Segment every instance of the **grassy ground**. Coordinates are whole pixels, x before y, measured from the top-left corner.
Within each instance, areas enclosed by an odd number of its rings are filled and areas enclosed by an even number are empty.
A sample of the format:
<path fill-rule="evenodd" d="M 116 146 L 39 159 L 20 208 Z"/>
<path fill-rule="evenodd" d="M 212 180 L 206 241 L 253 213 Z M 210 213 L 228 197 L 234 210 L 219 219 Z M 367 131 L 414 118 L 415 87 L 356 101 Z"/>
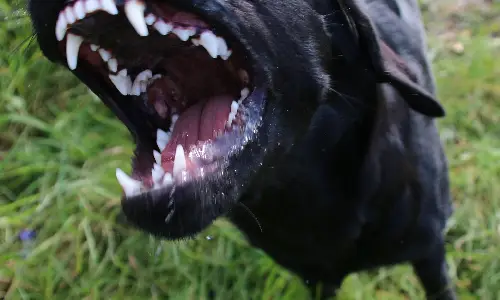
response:
<path fill-rule="evenodd" d="M 10 18 L 0 24 L 0 194 L 0 298 L 15 299 L 206 299 L 207 291 L 216 290 L 218 299 L 305 299 L 306 291 L 297 278 L 276 265 L 260 251 L 249 248 L 239 232 L 225 221 L 220 221 L 191 242 L 163 243 L 115 224 L 114 217 L 118 209 L 120 192 L 113 173 L 116 167 L 128 168 L 132 146 L 125 128 L 81 85 L 65 70 L 49 65 L 35 47 L 14 50 L 30 33 L 28 18 L 17 18 L 11 13 L 12 5 L 6 0 L 0 0 L 0 13 Z M 446 0 L 422 2 L 429 33 L 429 41 L 441 99 L 449 113 L 440 125 L 450 162 L 454 198 L 457 208 L 449 227 L 449 261 L 452 275 L 462 299 L 500 299 L 500 146 L 500 4 L 485 4 L 481 1 L 461 1 L 462 7 Z M 423 299 L 418 282 L 407 265 L 349 276 L 343 286 L 340 299 Z M 17 234 L 24 229 L 35 229 L 38 235 L 32 242 L 20 241 Z"/>

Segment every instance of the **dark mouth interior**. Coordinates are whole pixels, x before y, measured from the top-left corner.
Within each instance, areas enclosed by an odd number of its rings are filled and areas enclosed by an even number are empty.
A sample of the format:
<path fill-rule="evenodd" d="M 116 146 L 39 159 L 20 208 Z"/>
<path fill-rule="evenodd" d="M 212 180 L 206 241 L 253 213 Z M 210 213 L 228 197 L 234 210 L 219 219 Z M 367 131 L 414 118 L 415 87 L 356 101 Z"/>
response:
<path fill-rule="evenodd" d="M 145 113 L 152 128 L 151 134 L 158 148 L 150 149 L 148 153 L 137 153 L 137 158 L 131 178 L 118 169 L 117 176 L 128 197 L 155 188 L 168 187 L 202 176 L 216 170 L 214 163 L 244 145 L 257 125 L 262 107 L 262 95 L 258 96 L 252 82 L 251 68 L 239 44 L 217 34 L 216 30 L 194 14 L 178 10 L 162 2 L 144 2 L 136 0 L 129 0 L 117 6 L 113 0 L 79 0 L 69 3 L 60 14 L 56 27 L 56 35 L 62 52 L 66 55 L 69 67 L 73 69 L 82 64 L 88 64 L 102 76 L 101 80 L 119 95 L 115 100 L 118 105 L 131 105 Z M 131 120 L 136 123 L 146 120 Z"/>

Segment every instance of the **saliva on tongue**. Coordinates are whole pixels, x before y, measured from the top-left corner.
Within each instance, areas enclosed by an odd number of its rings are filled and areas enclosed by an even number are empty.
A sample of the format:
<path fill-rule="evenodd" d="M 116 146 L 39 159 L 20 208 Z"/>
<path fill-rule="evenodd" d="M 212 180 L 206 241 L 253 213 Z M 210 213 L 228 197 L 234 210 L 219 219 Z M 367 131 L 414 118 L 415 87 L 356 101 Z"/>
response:
<path fill-rule="evenodd" d="M 164 77 L 155 81 L 148 89 L 148 101 L 153 104 L 160 116 L 165 117 L 171 115 L 170 110 L 175 111 L 179 116 L 166 148 L 161 153 L 163 169 L 168 171 L 173 169 L 174 159 L 177 146 L 179 143 L 183 146 L 186 156 L 191 146 L 204 141 L 211 140 L 225 131 L 227 122 L 231 108 L 231 104 L 234 99 L 233 95 L 227 94 L 212 96 L 206 99 L 192 100 L 188 103 L 171 98 L 181 95 L 180 94 L 174 83 L 168 78 Z M 188 169 L 191 166 L 188 160 Z M 177 93 L 175 96 L 172 92 Z"/>

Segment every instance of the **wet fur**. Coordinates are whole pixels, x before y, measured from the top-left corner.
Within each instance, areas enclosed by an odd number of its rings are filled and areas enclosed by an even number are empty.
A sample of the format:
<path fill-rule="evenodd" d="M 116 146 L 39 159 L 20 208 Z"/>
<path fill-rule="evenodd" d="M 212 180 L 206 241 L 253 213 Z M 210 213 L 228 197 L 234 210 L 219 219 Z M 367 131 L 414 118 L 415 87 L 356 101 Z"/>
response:
<path fill-rule="evenodd" d="M 416 1 L 410 0 L 284 0 L 260 1 L 240 0 L 172 1 L 179 6 L 193 11 L 193 5 L 204 16 L 221 24 L 246 46 L 253 57 L 262 80 L 269 88 L 267 107 L 257 139 L 231 161 L 228 171 L 205 182 L 196 182 L 167 195 L 157 192 L 122 204 L 129 221 L 144 230 L 165 238 L 176 239 L 195 235 L 221 216 L 226 216 L 247 236 L 252 245 L 261 248 L 279 263 L 303 278 L 316 294 L 315 283 L 322 283 L 321 297 L 333 296 L 345 276 L 353 272 L 407 262 L 412 263 L 430 299 L 454 299 L 453 287 L 446 273 L 443 229 L 451 211 L 447 165 L 434 120 L 445 113 L 435 99 L 434 80 L 426 57 L 425 36 Z M 30 0 L 30 9 L 41 48 L 48 59 L 65 65 L 65 60 L 55 51 L 53 31 L 56 15 L 63 1 Z M 139 147 L 149 146 L 149 140 L 140 138 L 149 130 L 131 122 L 136 111 L 115 108 L 106 90 L 90 80 L 91 76 L 77 70 L 75 74 L 92 88 L 129 128 Z M 167 203 L 175 199 L 173 219 L 166 225 Z M 258 219 L 259 225 L 251 214 L 236 202 L 242 202 Z"/>

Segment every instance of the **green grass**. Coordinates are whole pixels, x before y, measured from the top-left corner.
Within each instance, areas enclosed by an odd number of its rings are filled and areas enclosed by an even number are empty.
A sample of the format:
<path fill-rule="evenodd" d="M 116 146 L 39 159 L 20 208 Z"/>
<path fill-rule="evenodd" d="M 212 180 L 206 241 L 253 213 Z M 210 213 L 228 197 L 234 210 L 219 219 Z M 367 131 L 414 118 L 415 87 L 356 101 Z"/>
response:
<path fill-rule="evenodd" d="M 307 292 L 298 279 L 277 265 L 261 251 L 251 248 L 236 229 L 222 219 L 194 240 L 174 243 L 161 242 L 117 224 L 114 219 L 119 207 L 120 189 L 114 176 L 115 167 L 121 167 L 129 171 L 129 161 L 133 148 L 127 131 L 99 101 L 66 70 L 49 64 L 35 47 L 14 50 L 30 33 L 29 19 L 12 17 L 13 6 L 6 0 L 0 0 L 0 14 L 10 18 L 0 24 L 0 298 L 13 299 L 206 299 L 207 290 L 214 289 L 219 299 L 305 299 Z M 422 2 L 429 33 L 429 43 L 441 100 L 446 107 L 448 115 L 439 124 L 450 162 L 452 189 L 456 210 L 449 227 L 448 259 L 451 273 L 461 299 L 500 299 L 500 125 L 500 5 L 478 5 L 476 0 L 461 10 L 447 0 Z M 341 299 L 423 299 L 423 293 L 410 268 L 405 265 L 374 272 L 354 274 L 347 278 L 342 288 Z M 16 235 L 24 228 L 36 229 L 38 235 L 33 244 L 21 243 Z"/>

